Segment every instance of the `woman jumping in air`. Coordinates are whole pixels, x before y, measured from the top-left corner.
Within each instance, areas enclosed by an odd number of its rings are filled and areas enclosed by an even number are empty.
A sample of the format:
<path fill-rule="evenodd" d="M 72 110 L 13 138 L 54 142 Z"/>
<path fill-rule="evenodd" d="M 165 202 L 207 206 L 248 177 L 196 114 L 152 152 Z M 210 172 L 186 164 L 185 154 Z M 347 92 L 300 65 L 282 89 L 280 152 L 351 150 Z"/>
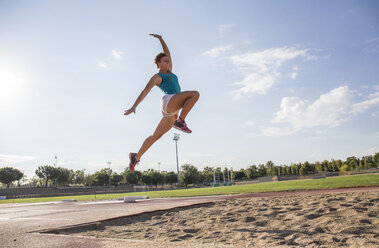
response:
<path fill-rule="evenodd" d="M 154 143 L 162 136 L 173 127 L 187 133 L 193 132 L 187 127 L 185 120 L 186 117 L 199 98 L 199 92 L 195 91 L 184 91 L 182 92 L 176 75 L 172 73 L 172 61 L 168 47 L 160 35 L 154 34 L 149 34 L 159 39 L 163 49 L 163 53 L 159 53 L 155 58 L 154 61 L 160 71 L 152 77 L 131 108 L 125 111 L 124 115 L 128 115 L 135 112 L 137 106 L 147 95 L 154 86 L 158 86 L 163 91 L 164 95 L 161 101 L 161 106 L 162 118 L 156 129 L 152 135 L 146 138 L 138 152 L 139 153 L 130 153 L 129 156 L 130 161 L 129 165 L 129 169 L 132 173 L 136 165 L 140 160 L 143 155 L 150 147 Z M 178 116 L 180 109 L 181 111 L 179 117 Z"/>

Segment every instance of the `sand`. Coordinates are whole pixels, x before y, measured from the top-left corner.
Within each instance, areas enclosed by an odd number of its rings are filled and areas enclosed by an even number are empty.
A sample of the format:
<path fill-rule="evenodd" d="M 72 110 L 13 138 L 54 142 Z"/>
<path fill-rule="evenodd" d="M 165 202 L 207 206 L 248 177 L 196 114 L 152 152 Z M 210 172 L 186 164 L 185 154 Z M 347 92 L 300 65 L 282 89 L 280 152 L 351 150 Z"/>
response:
<path fill-rule="evenodd" d="M 211 247 L 230 245 L 232 247 L 333 247 L 379 247 L 379 191 L 361 192 L 331 193 L 327 194 L 253 198 L 223 201 L 191 207 L 180 208 L 167 211 L 161 211 L 99 223 L 95 225 L 74 228 L 58 231 L 62 234 L 108 238 L 146 240 L 182 244 L 190 242 L 201 244 L 207 244 Z"/>

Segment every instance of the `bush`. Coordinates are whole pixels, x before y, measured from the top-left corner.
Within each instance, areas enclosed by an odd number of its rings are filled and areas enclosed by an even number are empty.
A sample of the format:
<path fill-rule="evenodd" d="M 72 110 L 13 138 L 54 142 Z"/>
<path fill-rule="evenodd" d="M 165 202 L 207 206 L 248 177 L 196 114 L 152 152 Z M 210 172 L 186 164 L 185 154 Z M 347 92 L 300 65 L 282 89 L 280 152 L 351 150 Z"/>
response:
<path fill-rule="evenodd" d="M 147 185 L 151 185 L 153 181 L 152 177 L 149 175 L 144 174 L 141 179 L 142 183 L 146 184 Z"/>
<path fill-rule="evenodd" d="M 237 180 L 242 179 L 246 176 L 244 172 L 242 171 L 238 171 L 234 173 L 234 180 Z"/>
<path fill-rule="evenodd" d="M 345 173 L 351 170 L 351 167 L 346 164 L 343 165 L 343 166 L 338 169 L 342 172 L 346 172 Z"/>
<path fill-rule="evenodd" d="M 180 180 L 185 186 L 187 189 L 188 184 L 192 184 L 197 182 L 198 178 L 198 171 L 196 167 L 190 164 L 184 164 L 186 165 L 182 165 L 182 170 L 180 173 Z"/>
<path fill-rule="evenodd" d="M 177 182 L 177 174 L 174 172 L 168 172 L 165 176 L 165 181 L 166 183 L 171 185 L 171 186 L 175 183 Z"/>
<path fill-rule="evenodd" d="M 126 182 L 130 184 L 137 184 L 138 182 L 138 176 L 137 174 L 133 172 L 133 173 L 130 172 L 126 174 Z"/>

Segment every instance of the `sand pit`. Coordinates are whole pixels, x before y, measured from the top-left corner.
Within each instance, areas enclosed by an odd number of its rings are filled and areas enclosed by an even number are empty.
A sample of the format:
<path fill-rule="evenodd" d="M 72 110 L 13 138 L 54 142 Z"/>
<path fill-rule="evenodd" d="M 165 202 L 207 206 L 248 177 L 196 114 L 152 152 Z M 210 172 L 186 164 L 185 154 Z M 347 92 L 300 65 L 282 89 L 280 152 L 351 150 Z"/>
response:
<path fill-rule="evenodd" d="M 166 211 L 162 211 L 98 223 L 98 225 L 85 226 L 56 231 L 54 233 L 105 238 L 148 240 L 160 242 L 174 242 L 178 244 L 182 242 L 208 243 L 210 247 L 217 247 L 217 245 L 229 245 L 235 247 L 299 246 L 304 247 L 379 247 L 379 191 L 370 191 L 368 192 L 354 192 L 262 198 L 251 198 L 216 202 L 193 207 L 188 207 Z"/>

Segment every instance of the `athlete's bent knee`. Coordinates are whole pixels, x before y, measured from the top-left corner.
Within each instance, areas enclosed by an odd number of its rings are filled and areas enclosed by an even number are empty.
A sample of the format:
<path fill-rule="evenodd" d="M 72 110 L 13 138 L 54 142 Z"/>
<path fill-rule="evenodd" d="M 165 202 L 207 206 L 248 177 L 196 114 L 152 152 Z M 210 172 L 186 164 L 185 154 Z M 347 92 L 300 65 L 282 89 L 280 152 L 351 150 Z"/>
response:
<path fill-rule="evenodd" d="M 197 91 L 193 91 L 193 95 L 192 96 L 197 99 L 199 99 L 200 95 L 201 94 Z"/>

